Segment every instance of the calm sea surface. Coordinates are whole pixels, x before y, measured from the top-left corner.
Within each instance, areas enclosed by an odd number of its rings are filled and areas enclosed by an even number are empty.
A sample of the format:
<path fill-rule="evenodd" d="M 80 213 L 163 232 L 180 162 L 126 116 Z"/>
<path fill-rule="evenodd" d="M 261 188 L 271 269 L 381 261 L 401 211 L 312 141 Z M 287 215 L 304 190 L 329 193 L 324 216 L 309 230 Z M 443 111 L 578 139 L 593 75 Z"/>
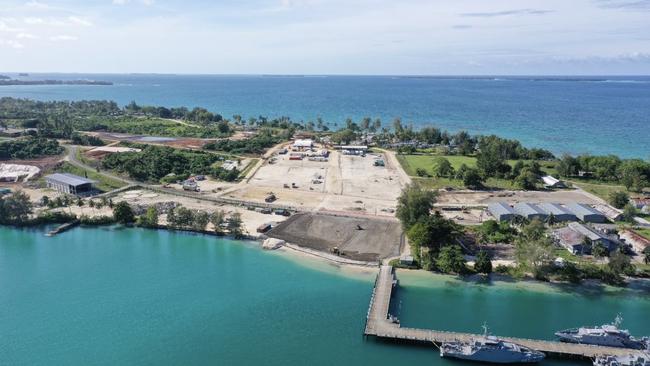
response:
<path fill-rule="evenodd" d="M 79 228 L 52 238 L 44 237 L 44 230 L 18 230 L 0 226 L 0 365 L 236 365 L 467 365 L 440 359 L 433 347 L 392 344 L 361 337 L 374 277 L 371 273 L 350 274 L 324 263 L 301 259 L 286 254 L 262 251 L 255 243 L 239 242 L 206 236 L 135 229 L 102 228 L 96 229 Z M 495 333 L 515 336 L 549 338 L 556 329 L 609 321 L 620 311 L 625 318 L 625 324 L 635 335 L 650 334 L 650 298 L 630 292 L 568 292 L 541 285 L 507 284 L 477 285 L 441 276 L 399 272 L 400 283 L 395 308 L 405 325 L 477 332 L 484 320 L 490 324 Z M 571 365 L 567 362 L 548 361 L 544 365 Z"/>
<path fill-rule="evenodd" d="M 467 78 L 336 76 L 312 77 L 281 76 L 147 75 L 31 74 L 30 79 L 90 79 L 112 81 L 114 86 L 0 86 L 0 95 L 45 100 L 111 99 L 123 105 L 133 100 L 140 104 L 171 106 L 202 106 L 228 117 L 238 113 L 246 117 L 263 115 L 272 117 L 289 116 L 298 121 L 314 120 L 320 116 L 333 127 L 342 126 L 347 116 L 357 120 L 365 116 L 380 117 L 388 128 L 393 118 L 399 117 L 417 127 L 431 125 L 454 131 L 464 129 L 477 134 L 495 134 L 521 140 L 526 146 L 547 148 L 558 154 L 565 153 L 616 154 L 627 157 L 650 158 L 650 77 L 606 77 L 550 78 L 524 77 Z"/>

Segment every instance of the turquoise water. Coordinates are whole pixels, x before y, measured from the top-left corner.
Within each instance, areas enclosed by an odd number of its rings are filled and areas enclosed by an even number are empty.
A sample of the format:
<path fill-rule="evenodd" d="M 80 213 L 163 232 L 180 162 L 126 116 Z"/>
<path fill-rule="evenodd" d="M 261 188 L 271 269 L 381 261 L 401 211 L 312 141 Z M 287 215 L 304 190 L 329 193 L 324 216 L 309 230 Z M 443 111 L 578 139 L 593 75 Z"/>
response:
<path fill-rule="evenodd" d="M 289 116 L 295 120 L 314 120 L 320 116 L 334 128 L 342 126 L 347 117 L 358 120 L 366 116 L 382 118 L 385 127 L 390 127 L 392 119 L 399 116 L 404 122 L 419 127 L 431 125 L 454 131 L 465 129 L 478 134 L 495 134 L 521 140 L 526 146 L 547 148 L 558 154 L 569 153 L 615 154 L 626 157 L 650 158 L 650 145 L 646 142 L 650 133 L 650 76 L 554 78 L 516 77 L 472 78 L 397 77 L 383 76 L 343 76 L 309 77 L 191 75 L 134 75 L 32 74 L 32 79 L 76 79 L 83 78 L 112 81 L 113 86 L 0 86 L 0 97 L 5 96 L 50 100 L 111 99 L 123 105 L 133 100 L 139 103 L 168 106 L 202 106 L 228 117 L 238 114 L 248 117 L 262 115 L 272 117 Z"/>
<path fill-rule="evenodd" d="M 441 359 L 431 347 L 387 343 L 361 337 L 374 277 L 372 273 L 347 272 L 330 265 L 276 252 L 264 252 L 255 244 L 190 234 L 115 228 L 92 229 L 78 228 L 52 238 L 45 237 L 42 230 L 18 230 L 0 227 L 0 364 L 15 365 L 293 365 L 393 365 L 398 364 L 465 365 Z M 650 298 L 626 292 L 613 295 L 564 293 L 547 287 L 510 284 L 479 286 L 445 277 L 400 272 L 401 285 L 395 304 L 405 325 L 475 331 L 485 320 L 500 334 L 548 338 L 552 330 L 580 324 L 608 321 L 619 311 L 626 317 L 626 325 L 637 334 L 650 334 Z M 550 361 L 546 365 L 571 363 Z"/>

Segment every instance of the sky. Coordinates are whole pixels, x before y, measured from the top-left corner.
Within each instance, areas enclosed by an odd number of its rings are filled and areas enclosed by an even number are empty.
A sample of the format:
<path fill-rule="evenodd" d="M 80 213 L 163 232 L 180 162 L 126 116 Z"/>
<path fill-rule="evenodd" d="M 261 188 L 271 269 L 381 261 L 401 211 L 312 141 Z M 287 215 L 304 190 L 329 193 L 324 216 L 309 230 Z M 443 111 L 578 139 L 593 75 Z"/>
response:
<path fill-rule="evenodd" d="M 148 0 L 0 0 L 0 72 L 155 73 L 212 74 L 318 74 L 399 75 L 650 75 L 650 0 L 216 0 L 212 1 Z"/>

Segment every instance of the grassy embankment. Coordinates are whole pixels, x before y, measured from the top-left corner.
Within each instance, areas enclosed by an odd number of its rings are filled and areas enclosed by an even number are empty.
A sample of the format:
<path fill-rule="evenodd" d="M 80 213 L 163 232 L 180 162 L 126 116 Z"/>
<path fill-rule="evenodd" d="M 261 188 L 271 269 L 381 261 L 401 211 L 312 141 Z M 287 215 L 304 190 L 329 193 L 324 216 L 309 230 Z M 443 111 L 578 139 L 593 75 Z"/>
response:
<path fill-rule="evenodd" d="M 635 231 L 646 238 L 650 240 L 650 228 L 637 228 L 639 229 L 635 229 Z"/>
<path fill-rule="evenodd" d="M 445 157 L 457 171 L 463 163 L 469 167 L 476 167 L 476 158 L 472 156 L 448 155 L 429 154 L 425 155 L 398 155 L 396 157 L 408 175 L 412 177 L 416 181 L 421 183 L 430 188 L 436 188 L 451 187 L 459 189 L 464 188 L 462 181 L 458 179 L 442 178 L 433 177 L 433 173 L 434 160 L 439 157 Z M 515 187 L 512 181 L 507 179 L 489 178 L 485 184 L 488 188 L 505 189 L 514 189 Z M 555 163 L 551 162 L 540 162 L 543 171 L 552 175 L 557 173 L 555 169 Z M 423 169 L 432 177 L 418 177 L 416 173 L 416 169 Z M 508 164 L 512 166 L 516 164 L 517 160 L 508 160 Z"/>
<path fill-rule="evenodd" d="M 625 187 L 621 185 L 612 184 L 607 182 L 604 182 L 593 179 L 585 180 L 587 179 L 574 179 L 568 180 L 571 184 L 578 186 L 586 191 L 595 195 L 605 200 L 608 200 L 611 193 L 619 191 L 626 191 Z"/>
<path fill-rule="evenodd" d="M 97 182 L 95 185 L 97 189 L 105 192 L 124 187 L 126 185 L 122 182 L 105 176 L 92 170 L 85 169 L 72 165 L 68 162 L 64 162 L 62 166 L 56 170 L 59 172 L 62 172 L 74 174 L 82 177 L 86 177 Z"/>
<path fill-rule="evenodd" d="M 248 173 L 254 168 L 257 163 L 258 163 L 259 159 L 255 158 L 252 158 L 246 167 L 241 171 L 239 175 L 239 179 L 241 179 L 245 178 Z"/>

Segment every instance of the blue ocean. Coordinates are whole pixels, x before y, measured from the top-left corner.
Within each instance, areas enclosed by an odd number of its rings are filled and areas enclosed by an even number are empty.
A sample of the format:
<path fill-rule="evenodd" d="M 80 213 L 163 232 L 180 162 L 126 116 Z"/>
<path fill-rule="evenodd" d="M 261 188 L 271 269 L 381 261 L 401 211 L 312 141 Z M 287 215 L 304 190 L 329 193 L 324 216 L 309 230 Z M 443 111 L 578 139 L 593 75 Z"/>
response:
<path fill-rule="evenodd" d="M 347 117 L 358 120 L 366 116 L 382 119 L 383 126 L 390 127 L 394 117 L 400 117 L 404 123 L 415 127 L 434 126 L 452 131 L 465 130 L 475 134 L 493 134 L 521 140 L 526 146 L 547 148 L 557 154 L 567 153 L 614 154 L 624 157 L 650 158 L 650 76 L 598 77 L 411 77 L 389 76 L 324 76 L 204 75 L 30 74 L 29 79 L 87 79 L 111 81 L 113 86 L 0 86 L 0 95 L 45 100 L 111 99 L 122 105 L 132 101 L 142 104 L 168 106 L 201 106 L 228 117 L 238 114 L 247 118 L 261 115 L 271 117 L 288 116 L 297 121 L 309 121 L 321 116 L 333 129 L 343 125 Z"/>

